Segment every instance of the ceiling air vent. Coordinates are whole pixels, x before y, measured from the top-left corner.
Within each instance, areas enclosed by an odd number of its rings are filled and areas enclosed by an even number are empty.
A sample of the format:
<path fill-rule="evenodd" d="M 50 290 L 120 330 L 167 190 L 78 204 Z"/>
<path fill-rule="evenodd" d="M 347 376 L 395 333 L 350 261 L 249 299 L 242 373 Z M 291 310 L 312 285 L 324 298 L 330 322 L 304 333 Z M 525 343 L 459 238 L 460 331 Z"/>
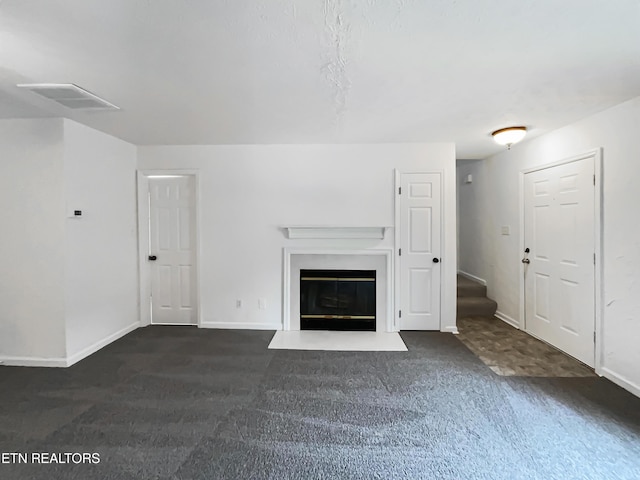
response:
<path fill-rule="evenodd" d="M 68 108 L 76 110 L 119 110 L 119 107 L 81 88 L 74 84 L 17 84 L 18 87 L 30 90 L 46 98 L 54 101 Z"/>

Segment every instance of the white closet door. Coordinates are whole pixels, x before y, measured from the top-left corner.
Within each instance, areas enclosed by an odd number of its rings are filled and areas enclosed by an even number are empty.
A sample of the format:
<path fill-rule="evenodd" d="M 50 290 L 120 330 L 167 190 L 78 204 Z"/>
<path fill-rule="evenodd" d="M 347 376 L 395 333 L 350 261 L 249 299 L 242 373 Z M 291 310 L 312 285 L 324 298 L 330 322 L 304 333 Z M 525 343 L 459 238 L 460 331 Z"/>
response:
<path fill-rule="evenodd" d="M 400 209 L 400 248 L 398 259 L 400 263 L 400 330 L 440 330 L 440 300 L 441 278 L 440 258 L 441 246 L 441 181 L 440 174 L 426 173 L 401 174 Z"/>
<path fill-rule="evenodd" d="M 152 324 L 197 324 L 196 297 L 195 243 L 195 188 L 193 176 L 186 176 L 149 177 L 149 202 L 150 220 L 149 263 L 151 283 L 151 298 Z"/>

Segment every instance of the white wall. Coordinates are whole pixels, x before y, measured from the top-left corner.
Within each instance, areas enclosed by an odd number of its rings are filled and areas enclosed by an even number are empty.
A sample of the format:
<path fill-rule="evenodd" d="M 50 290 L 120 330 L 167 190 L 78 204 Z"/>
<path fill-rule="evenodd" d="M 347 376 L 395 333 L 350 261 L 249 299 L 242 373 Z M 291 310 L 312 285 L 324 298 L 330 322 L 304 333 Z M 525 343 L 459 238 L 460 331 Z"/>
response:
<path fill-rule="evenodd" d="M 453 144 L 386 144 L 382 145 L 176 146 L 138 147 L 138 167 L 142 170 L 175 169 L 196 169 L 200 176 L 200 263 L 202 320 L 209 325 L 261 326 L 279 328 L 282 318 L 283 246 L 318 246 L 313 240 L 287 240 L 279 227 L 287 225 L 394 226 L 394 168 L 404 171 L 443 171 L 445 184 L 444 213 L 445 224 L 443 302 L 443 315 L 446 325 L 455 327 L 456 204 L 455 189 L 455 157 Z M 351 248 L 373 247 L 371 242 L 341 242 Z M 381 245 L 393 245 L 393 229 Z M 258 309 L 258 298 L 266 299 L 266 310 Z M 236 299 L 243 300 L 243 308 L 236 308 Z"/>
<path fill-rule="evenodd" d="M 67 341 L 67 350 L 71 363 L 138 326 L 137 240 L 136 199 L 136 148 L 130 144 L 70 120 L 64 120 L 64 169 L 67 216 L 74 210 L 82 210 L 82 217 L 66 219 L 65 293 Z"/>
<path fill-rule="evenodd" d="M 0 360 L 8 365 L 63 366 L 71 364 L 138 326 L 137 279 L 137 226 L 135 206 L 135 178 L 136 150 L 134 146 L 66 119 L 0 119 L 0 188 L 3 198 L 0 220 L 3 229 L 0 241 L 1 270 L 0 275 Z M 84 211 L 81 219 L 68 218 L 74 208 Z"/>
<path fill-rule="evenodd" d="M 636 211 L 640 201 L 640 189 L 637 184 L 640 173 L 640 142 L 638 136 L 640 121 L 640 97 L 558 130 L 515 146 L 511 150 L 492 157 L 483 162 L 460 165 L 457 177 L 462 178 L 469 172 L 478 180 L 469 185 L 459 185 L 460 205 L 460 269 L 487 280 L 490 296 L 498 302 L 498 309 L 505 315 L 519 321 L 519 274 L 520 270 L 519 201 L 519 174 L 521 170 L 567 158 L 599 147 L 603 148 L 603 330 L 601 339 L 603 348 L 601 373 L 640 396 L 640 314 L 640 217 Z M 513 235 L 503 237 L 499 231 L 502 224 L 511 226 Z M 477 250 L 478 240 L 481 248 Z"/>
<path fill-rule="evenodd" d="M 0 120 L 0 190 L 2 197 L 0 213 L 1 236 L 0 241 L 0 359 L 7 364 L 37 364 L 44 360 L 63 365 L 66 353 L 64 322 L 64 227 L 63 140 L 63 124 L 61 119 Z"/>
<path fill-rule="evenodd" d="M 495 230 L 493 225 L 494 219 L 492 215 L 485 214 L 489 209 L 489 203 L 492 193 L 488 188 L 486 164 L 480 160 L 457 160 L 458 229 L 458 270 L 466 274 L 476 276 L 480 279 L 485 280 L 490 276 L 485 268 L 487 264 L 486 259 L 487 250 L 493 252 L 493 244 L 496 240 L 489 235 Z M 472 183 L 466 183 L 466 175 L 472 175 Z"/>

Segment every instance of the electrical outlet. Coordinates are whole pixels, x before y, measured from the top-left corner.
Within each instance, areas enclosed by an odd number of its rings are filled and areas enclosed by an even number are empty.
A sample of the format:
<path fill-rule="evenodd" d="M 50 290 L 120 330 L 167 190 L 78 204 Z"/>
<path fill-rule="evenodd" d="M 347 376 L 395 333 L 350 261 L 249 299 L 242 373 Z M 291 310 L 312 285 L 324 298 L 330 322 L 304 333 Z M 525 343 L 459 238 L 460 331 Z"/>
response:
<path fill-rule="evenodd" d="M 258 308 L 262 310 L 265 310 L 266 308 L 266 300 L 265 298 L 262 298 L 258 299 Z"/>
<path fill-rule="evenodd" d="M 241 299 L 237 299 L 236 302 L 236 308 L 241 308 L 242 306 L 242 301 Z"/>
<path fill-rule="evenodd" d="M 502 226 L 501 229 L 501 234 L 504 235 L 510 235 L 510 227 L 508 226 Z"/>

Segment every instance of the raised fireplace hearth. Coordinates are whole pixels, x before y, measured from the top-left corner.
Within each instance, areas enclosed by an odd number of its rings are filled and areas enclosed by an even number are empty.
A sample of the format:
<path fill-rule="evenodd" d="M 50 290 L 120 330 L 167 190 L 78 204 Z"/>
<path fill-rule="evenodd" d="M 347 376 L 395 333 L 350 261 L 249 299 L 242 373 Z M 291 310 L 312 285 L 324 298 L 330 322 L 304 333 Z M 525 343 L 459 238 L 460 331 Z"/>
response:
<path fill-rule="evenodd" d="M 376 270 L 359 270 L 301 269 L 300 274 L 300 330 L 317 330 L 376 331 Z"/>

